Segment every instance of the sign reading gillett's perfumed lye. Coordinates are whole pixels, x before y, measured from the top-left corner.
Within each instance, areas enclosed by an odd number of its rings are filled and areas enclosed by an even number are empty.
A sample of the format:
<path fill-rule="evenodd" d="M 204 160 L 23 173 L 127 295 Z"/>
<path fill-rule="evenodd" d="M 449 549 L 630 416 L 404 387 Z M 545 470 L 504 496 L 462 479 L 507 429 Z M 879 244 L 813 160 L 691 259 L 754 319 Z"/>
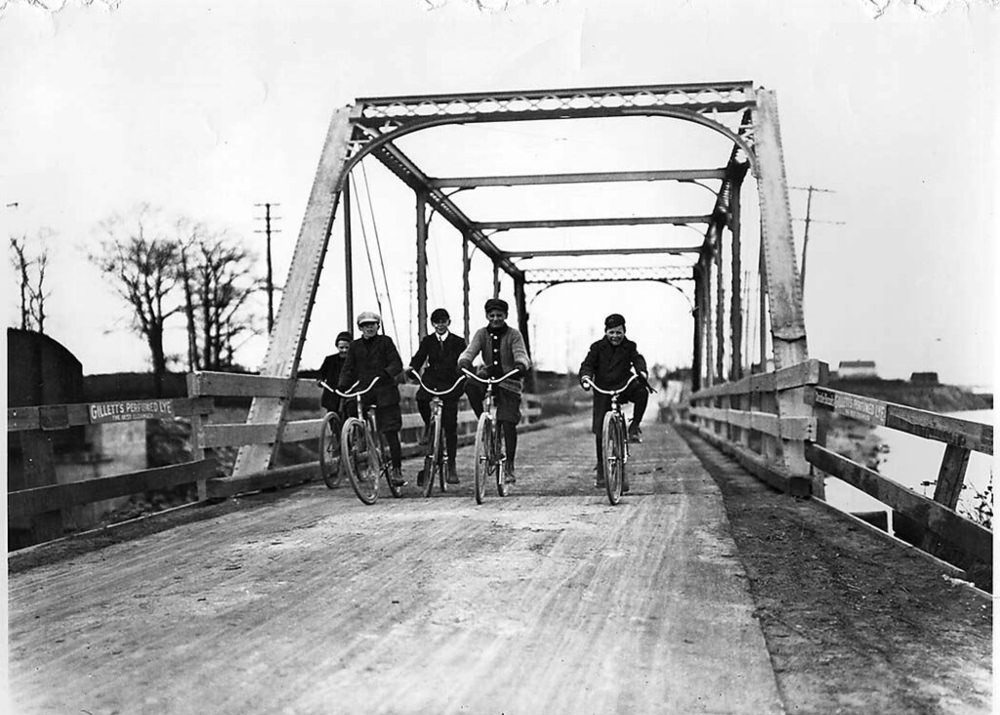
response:
<path fill-rule="evenodd" d="M 874 399 L 842 393 L 837 393 L 834 400 L 834 410 L 838 413 L 874 425 L 886 425 L 886 403 Z"/>
<path fill-rule="evenodd" d="M 173 410 L 172 401 L 168 399 L 160 400 L 132 400 L 98 403 L 88 405 L 90 423 L 102 423 L 131 421 L 147 419 L 161 419 L 173 417 Z"/>

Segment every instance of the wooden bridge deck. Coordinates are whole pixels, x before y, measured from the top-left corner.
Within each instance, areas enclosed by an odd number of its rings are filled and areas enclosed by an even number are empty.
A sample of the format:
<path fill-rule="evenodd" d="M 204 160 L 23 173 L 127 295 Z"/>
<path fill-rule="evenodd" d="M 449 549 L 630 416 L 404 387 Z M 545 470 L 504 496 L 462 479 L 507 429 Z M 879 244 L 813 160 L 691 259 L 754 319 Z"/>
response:
<path fill-rule="evenodd" d="M 660 425 L 647 425 L 645 442 L 633 451 L 633 493 L 615 508 L 592 486 L 593 440 L 582 420 L 520 436 L 518 484 L 512 496 L 475 506 L 470 487 L 471 449 L 459 453 L 463 483 L 456 491 L 424 500 L 409 486 L 405 498 L 364 507 L 345 486 L 332 492 L 317 484 L 269 499 L 265 508 L 246 507 L 9 575 L 9 678 L 13 712 L 162 713 L 517 713 L 782 713 L 785 708 L 718 487 L 679 435 Z M 412 476 L 415 460 L 403 467 Z"/>

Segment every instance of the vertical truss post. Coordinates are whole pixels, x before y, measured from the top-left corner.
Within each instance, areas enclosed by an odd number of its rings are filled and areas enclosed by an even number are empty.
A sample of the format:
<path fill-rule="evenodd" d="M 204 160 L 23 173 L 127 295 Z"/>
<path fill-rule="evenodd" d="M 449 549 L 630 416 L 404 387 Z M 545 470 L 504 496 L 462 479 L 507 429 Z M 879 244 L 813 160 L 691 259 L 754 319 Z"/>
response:
<path fill-rule="evenodd" d="M 493 297 L 498 299 L 500 292 L 500 288 L 499 265 L 496 261 L 493 264 Z"/>
<path fill-rule="evenodd" d="M 761 89 L 757 91 L 757 105 L 754 116 L 762 238 L 766 269 L 771 338 L 776 370 L 803 362 L 808 358 L 798 267 L 796 259 L 775 92 Z M 791 476 L 807 476 L 811 470 L 804 453 L 805 441 L 782 438 L 780 456 L 784 467 Z M 777 414 L 781 417 L 812 416 L 812 406 L 806 402 L 806 387 L 777 392 Z"/>
<path fill-rule="evenodd" d="M 731 301 L 730 314 L 731 346 L 731 363 L 729 375 L 729 379 L 735 381 L 743 377 L 743 364 L 742 343 L 743 329 L 742 282 L 740 207 L 740 195 L 742 180 L 738 180 L 733 183 L 731 191 L 729 223 L 728 224 L 731 236 Z"/>
<path fill-rule="evenodd" d="M 333 224 L 340 195 L 339 187 L 345 170 L 351 133 L 350 119 L 355 107 L 343 107 L 333 113 L 280 302 L 274 328 L 270 333 L 268 347 L 260 367 L 260 375 L 289 378 L 296 374 L 307 326 L 313 307 L 319 276 Z M 247 424 L 275 424 L 274 441 L 264 444 L 247 445 L 240 448 L 235 461 L 233 476 L 244 476 L 267 469 L 281 437 L 289 394 L 283 397 L 254 397 L 248 414 Z"/>
<path fill-rule="evenodd" d="M 717 280 L 716 287 L 716 314 L 715 333 L 716 345 L 715 368 L 715 377 L 720 383 L 726 380 L 724 366 L 725 342 L 724 338 L 725 326 L 725 287 L 723 257 L 724 249 L 721 223 L 714 220 L 711 229 L 714 235 L 714 261 Z"/>
<path fill-rule="evenodd" d="M 469 237 L 467 232 L 463 232 L 462 237 L 463 280 L 463 325 L 464 339 L 468 343 L 470 336 L 470 304 L 469 300 L 470 288 L 470 280 L 471 258 L 469 254 Z"/>
<path fill-rule="evenodd" d="M 351 202 L 350 177 L 348 176 L 344 182 L 342 191 L 344 207 L 344 235 L 345 289 L 346 323 L 347 329 L 351 331 L 354 320 L 353 287 L 352 227 L 351 222 Z"/>
<path fill-rule="evenodd" d="M 426 208 L 426 193 L 419 190 L 416 194 L 416 261 L 417 305 L 417 329 L 418 343 L 427 333 L 427 254 L 426 247 L 428 226 Z"/>
<path fill-rule="evenodd" d="M 695 303 L 693 313 L 694 324 L 693 338 L 692 367 L 691 371 L 692 391 L 696 392 L 701 389 L 702 382 L 701 377 L 702 359 L 702 339 L 703 335 L 702 324 L 702 317 L 704 310 L 702 298 L 703 292 L 703 280 L 700 262 L 692 268 L 694 283 L 694 299 Z"/>
<path fill-rule="evenodd" d="M 703 361 L 706 386 L 711 386 L 715 383 L 714 378 L 712 361 L 714 350 L 713 338 L 712 291 L 712 260 L 710 254 L 706 253 L 699 260 L 703 274 L 703 304 L 704 308 L 702 322 L 702 328 L 704 332 L 704 340 Z"/>
<path fill-rule="evenodd" d="M 521 278 L 514 278 L 514 290 L 515 306 L 518 312 L 518 328 L 521 333 L 525 343 L 529 356 L 531 356 L 531 349 L 528 332 L 529 325 L 525 289 L 525 281 Z"/>

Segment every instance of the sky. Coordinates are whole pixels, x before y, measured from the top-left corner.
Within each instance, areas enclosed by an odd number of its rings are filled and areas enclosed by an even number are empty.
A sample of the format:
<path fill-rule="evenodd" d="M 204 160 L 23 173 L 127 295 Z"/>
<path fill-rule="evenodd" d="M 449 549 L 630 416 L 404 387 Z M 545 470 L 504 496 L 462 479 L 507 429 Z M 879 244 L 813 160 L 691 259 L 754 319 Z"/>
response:
<path fill-rule="evenodd" d="M 829 189 L 813 196 L 804 307 L 810 356 L 826 361 L 873 359 L 884 377 L 908 377 L 912 371 L 937 371 L 946 383 L 987 386 L 995 381 L 997 215 L 993 205 L 1000 176 L 997 113 L 1000 13 L 983 0 L 929 3 L 925 12 L 899 0 L 880 15 L 866 0 L 734 0 L 723 4 L 706 0 L 512 0 L 506 11 L 480 11 L 460 0 L 429 5 L 421 0 L 121 0 L 113 11 L 105 3 L 50 0 L 54 13 L 18 0 L 0 1 L 0 221 L 4 235 L 46 238 L 51 261 L 47 332 L 78 356 L 86 374 L 147 369 L 149 352 L 128 327 L 128 310 L 85 256 L 99 244 L 99 222 L 144 202 L 240 236 L 264 260 L 260 202 L 277 203 L 273 256 L 277 283 L 285 279 L 331 113 L 358 97 L 746 80 L 776 91 L 788 184 Z M 730 150 L 723 141 L 681 125 L 614 122 L 547 122 L 431 130 L 406 137 L 399 145 L 431 176 L 723 166 Z M 535 360 L 544 369 L 576 368 L 610 311 L 627 315 L 628 331 L 650 362 L 676 368 L 691 362 L 690 298 L 665 285 L 646 283 L 562 285 L 529 295 Z M 412 289 L 414 213 L 412 193 L 368 161 L 353 231 L 367 230 L 380 296 L 360 245 L 355 245 L 356 310 L 379 306 L 405 358 L 413 345 Z M 708 213 L 713 197 L 696 187 L 649 185 L 619 189 L 474 190 L 454 197 L 472 219 L 483 220 L 631 214 Z M 331 241 L 300 367 L 317 367 L 345 322 L 338 223 Z M 461 332 L 460 239 L 443 221 L 431 219 L 430 307 L 447 306 Z M 504 248 L 590 245 L 587 231 L 496 237 Z M 651 245 L 666 235 L 679 246 L 699 243 L 699 235 L 679 229 L 628 233 L 629 245 Z M 746 250 L 755 250 L 757 192 L 750 180 L 743 193 Z M 473 327 L 482 322 L 480 306 L 489 291 L 489 267 L 477 260 L 473 275 Z M 793 188 L 789 197 L 800 251 L 806 194 Z M 261 337 L 242 346 L 238 360 L 256 369 L 267 344 Z M 13 287 L 6 292 L 8 326 L 19 322 Z M 183 336 L 178 319 L 168 349 L 182 353 Z"/>

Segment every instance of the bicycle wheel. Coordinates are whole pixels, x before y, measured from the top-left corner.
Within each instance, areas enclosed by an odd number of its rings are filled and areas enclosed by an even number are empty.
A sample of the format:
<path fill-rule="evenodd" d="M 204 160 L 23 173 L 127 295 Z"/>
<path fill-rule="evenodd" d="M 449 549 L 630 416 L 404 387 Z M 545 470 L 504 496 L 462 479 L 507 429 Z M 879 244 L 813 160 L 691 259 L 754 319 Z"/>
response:
<path fill-rule="evenodd" d="M 603 466 L 607 493 L 609 501 L 612 505 L 619 504 L 622 493 L 622 484 L 624 465 L 624 427 L 622 417 L 614 412 L 610 411 L 605 414 L 602 429 Z"/>
<path fill-rule="evenodd" d="M 429 497 L 433 490 L 433 486 L 439 464 L 439 457 L 438 444 L 440 440 L 440 415 L 433 415 L 430 425 L 430 437 L 428 449 L 428 453 L 425 457 L 424 464 L 424 480 L 423 488 L 425 497 Z"/>
<path fill-rule="evenodd" d="M 477 427 L 475 442 L 475 458 L 474 491 L 477 504 L 482 504 L 485 498 L 486 486 L 492 471 L 495 467 L 492 440 L 493 421 L 485 411 L 480 417 Z"/>
<path fill-rule="evenodd" d="M 369 448 L 366 426 L 362 420 L 353 417 L 346 420 L 341 431 L 341 458 L 353 489 L 362 502 L 369 505 L 374 504 L 378 497 L 378 478 L 379 474 L 377 458 Z"/>
<path fill-rule="evenodd" d="M 447 492 L 446 479 L 446 473 L 444 455 L 444 438 L 442 416 L 439 411 L 433 423 L 432 453 L 434 458 L 433 470 L 427 475 L 430 482 L 436 476 L 438 480 L 440 491 Z"/>
<path fill-rule="evenodd" d="M 509 491 L 509 486 L 505 481 L 504 466 L 506 459 L 506 445 L 503 426 L 498 422 L 494 426 L 492 443 L 494 478 L 496 482 L 497 492 L 500 497 L 504 497 L 508 495 Z"/>
<path fill-rule="evenodd" d="M 322 424 L 319 440 L 319 460 L 321 476 L 327 488 L 334 489 L 340 486 L 343 474 L 341 467 L 340 452 L 335 433 L 340 421 L 335 412 L 330 412 L 325 417 Z"/>
<path fill-rule="evenodd" d="M 387 441 L 383 433 L 377 432 L 373 439 L 374 443 L 373 447 L 378 461 L 377 475 L 383 476 L 387 483 L 391 494 L 394 498 L 398 498 L 402 496 L 402 487 L 394 484 L 392 476 L 391 459 Z"/>

